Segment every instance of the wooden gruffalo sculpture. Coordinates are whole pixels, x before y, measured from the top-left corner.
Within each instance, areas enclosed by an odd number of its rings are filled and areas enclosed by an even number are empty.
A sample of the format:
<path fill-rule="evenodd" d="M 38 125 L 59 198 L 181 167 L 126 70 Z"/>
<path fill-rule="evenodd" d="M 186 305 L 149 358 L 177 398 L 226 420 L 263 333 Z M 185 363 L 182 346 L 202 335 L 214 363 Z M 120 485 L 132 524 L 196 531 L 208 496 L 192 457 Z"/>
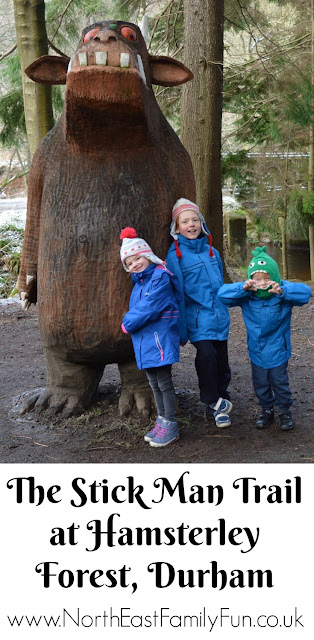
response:
<path fill-rule="evenodd" d="M 172 206 L 180 196 L 195 200 L 195 184 L 190 158 L 158 106 L 152 90 L 152 84 L 167 86 L 178 85 L 192 79 L 192 74 L 183 64 L 168 57 L 149 55 L 141 31 L 136 25 L 119 21 L 103 21 L 84 28 L 77 50 L 71 59 L 59 56 L 44 56 L 33 62 L 25 71 L 34 82 L 66 85 L 65 107 L 59 121 L 44 139 L 34 155 L 29 178 L 27 219 L 19 282 L 19 290 L 24 308 L 37 301 L 40 332 L 46 361 L 47 386 L 23 397 L 23 412 L 35 408 L 36 413 L 46 409 L 52 414 L 62 411 L 65 416 L 81 412 L 92 401 L 106 364 L 118 362 L 122 386 L 119 407 L 121 413 L 127 413 L 135 402 L 139 410 L 146 414 L 150 395 L 145 376 L 136 368 L 130 339 L 120 329 L 121 320 L 127 309 L 131 287 L 130 280 L 121 265 L 119 253 L 121 228 L 132 225 L 150 244 L 157 255 L 165 257 L 169 242 L 169 228 Z"/>

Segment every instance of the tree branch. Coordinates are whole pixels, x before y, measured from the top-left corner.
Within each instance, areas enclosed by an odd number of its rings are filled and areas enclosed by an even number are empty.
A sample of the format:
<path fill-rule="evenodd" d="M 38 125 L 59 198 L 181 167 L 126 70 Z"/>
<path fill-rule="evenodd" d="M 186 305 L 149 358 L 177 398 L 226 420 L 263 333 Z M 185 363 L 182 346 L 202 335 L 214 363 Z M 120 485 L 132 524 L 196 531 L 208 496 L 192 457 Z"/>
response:
<path fill-rule="evenodd" d="M 60 19 L 59 24 L 54 34 L 51 39 L 51 43 L 53 41 L 57 34 L 60 28 L 64 17 L 69 7 L 73 1 L 74 0 L 68 0 L 68 2 L 62 13 L 60 14 L 59 19 Z"/>
<path fill-rule="evenodd" d="M 48 43 L 50 48 L 58 54 L 63 57 L 65 57 L 70 58 L 60 50 L 48 39 Z"/>
<path fill-rule="evenodd" d="M 8 51 L 0 55 L 0 61 L 1 61 L 7 57 L 12 53 L 14 52 L 17 47 L 17 46 L 16 42 Z"/>

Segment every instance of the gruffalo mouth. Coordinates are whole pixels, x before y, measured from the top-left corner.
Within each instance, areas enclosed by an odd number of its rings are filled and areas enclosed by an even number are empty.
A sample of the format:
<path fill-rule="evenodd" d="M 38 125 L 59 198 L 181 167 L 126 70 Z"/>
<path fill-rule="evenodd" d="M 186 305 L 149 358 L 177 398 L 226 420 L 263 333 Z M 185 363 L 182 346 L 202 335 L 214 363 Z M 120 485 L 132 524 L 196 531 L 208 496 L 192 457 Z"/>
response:
<path fill-rule="evenodd" d="M 25 71 L 35 83 L 66 84 L 65 105 L 59 121 L 44 139 L 34 155 L 29 178 L 27 220 L 18 286 L 24 308 L 37 301 L 40 332 L 46 361 L 47 377 L 46 387 L 24 395 L 19 412 L 48 410 L 52 414 L 72 415 L 87 407 L 93 399 L 106 364 L 118 362 L 121 378 L 120 413 L 128 413 L 134 404 L 144 415 L 148 414 L 151 396 L 145 377 L 136 367 L 130 337 L 123 334 L 120 328 L 122 317 L 127 310 L 131 287 L 130 280 L 121 265 L 119 253 L 121 227 L 132 226 L 148 241 L 157 255 L 164 259 L 169 243 L 169 228 L 172 206 L 180 196 L 195 201 L 195 182 L 190 158 L 177 136 L 163 115 L 154 96 L 152 85 L 174 86 L 192 79 L 192 73 L 181 63 L 169 57 L 150 55 L 138 25 L 119 21 L 102 21 L 85 28 L 77 49 L 71 59 L 59 56 L 44 56 L 34 61 Z"/>

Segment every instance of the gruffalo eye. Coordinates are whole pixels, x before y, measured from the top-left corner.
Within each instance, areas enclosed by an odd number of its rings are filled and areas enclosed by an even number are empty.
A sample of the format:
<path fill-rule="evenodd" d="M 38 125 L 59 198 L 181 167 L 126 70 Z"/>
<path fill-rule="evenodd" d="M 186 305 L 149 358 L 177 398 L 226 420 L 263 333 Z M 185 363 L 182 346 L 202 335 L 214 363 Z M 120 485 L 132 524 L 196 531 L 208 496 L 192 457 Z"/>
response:
<path fill-rule="evenodd" d="M 86 33 L 84 37 L 84 43 L 88 42 L 89 41 L 94 39 L 100 30 L 100 28 L 94 28 Z"/>
<path fill-rule="evenodd" d="M 123 26 L 120 31 L 121 35 L 128 40 L 132 41 L 136 41 L 137 39 L 137 35 L 135 29 L 134 29 L 131 27 L 127 26 Z"/>
<path fill-rule="evenodd" d="M 265 260 L 258 260 L 258 265 L 259 265 L 263 266 L 267 264 Z"/>

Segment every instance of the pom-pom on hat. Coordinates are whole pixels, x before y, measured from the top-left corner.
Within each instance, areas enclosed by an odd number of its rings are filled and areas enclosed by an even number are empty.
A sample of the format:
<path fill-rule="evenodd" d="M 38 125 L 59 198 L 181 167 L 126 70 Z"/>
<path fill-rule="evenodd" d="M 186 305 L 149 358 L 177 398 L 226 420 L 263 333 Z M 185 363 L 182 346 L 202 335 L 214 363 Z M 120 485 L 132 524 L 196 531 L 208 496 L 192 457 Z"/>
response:
<path fill-rule="evenodd" d="M 127 228 L 122 229 L 120 236 L 122 243 L 120 250 L 120 257 L 124 268 L 128 273 L 129 271 L 125 263 L 125 259 L 134 255 L 146 257 L 150 262 L 158 264 L 164 264 L 164 262 L 154 254 L 151 248 L 145 240 L 141 238 L 137 237 L 137 233 L 135 229 L 130 227 L 125 227 Z"/>
<path fill-rule="evenodd" d="M 197 205 L 189 200 L 184 198 L 179 198 L 176 202 L 172 210 L 172 221 L 170 227 L 170 235 L 174 238 L 176 249 L 176 253 L 179 258 L 181 258 L 182 254 L 179 248 L 178 243 L 178 235 L 176 231 L 176 222 L 178 215 L 184 211 L 190 210 L 195 211 L 200 219 L 201 223 L 201 229 L 203 233 L 209 237 L 210 244 L 210 248 L 209 255 L 213 258 L 212 241 L 212 236 L 206 224 L 204 217 L 200 211 Z"/>

